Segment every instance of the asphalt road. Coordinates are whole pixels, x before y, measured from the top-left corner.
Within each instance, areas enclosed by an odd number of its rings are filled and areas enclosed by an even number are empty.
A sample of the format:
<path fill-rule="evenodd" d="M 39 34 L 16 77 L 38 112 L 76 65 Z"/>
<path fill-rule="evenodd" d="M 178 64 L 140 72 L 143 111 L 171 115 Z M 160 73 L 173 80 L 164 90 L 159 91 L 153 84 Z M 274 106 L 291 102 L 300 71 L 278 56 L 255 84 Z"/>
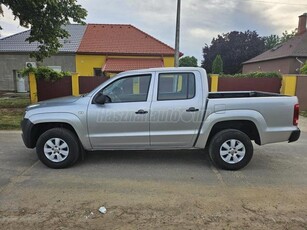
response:
<path fill-rule="evenodd" d="M 307 119 L 301 119 L 302 134 L 300 140 L 294 143 L 279 143 L 259 147 L 255 145 L 254 157 L 247 167 L 235 172 L 219 170 L 212 165 L 207 154 L 203 151 L 110 151 L 89 153 L 85 160 L 68 169 L 56 170 L 48 168 L 38 161 L 34 150 L 26 149 L 23 144 L 19 132 L 0 131 L 0 225 L 7 229 L 39 229 L 43 228 L 58 229 L 81 229 L 85 228 L 96 229 L 154 229 L 158 228 L 177 229 L 240 229 L 244 228 L 261 229 L 307 229 Z M 99 206 L 106 206 L 107 214 L 98 213 Z"/>

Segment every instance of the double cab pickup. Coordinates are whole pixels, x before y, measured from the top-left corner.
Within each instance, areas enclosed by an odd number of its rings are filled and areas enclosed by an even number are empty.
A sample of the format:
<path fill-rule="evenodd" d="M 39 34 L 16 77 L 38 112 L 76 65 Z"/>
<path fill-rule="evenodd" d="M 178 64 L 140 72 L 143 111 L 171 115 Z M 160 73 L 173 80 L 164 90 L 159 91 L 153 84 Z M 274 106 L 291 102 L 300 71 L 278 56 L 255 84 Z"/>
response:
<path fill-rule="evenodd" d="M 263 92 L 248 91 L 211 93 L 208 89 L 208 81 L 206 71 L 201 68 L 185 67 L 181 68 L 163 68 L 147 69 L 123 72 L 108 80 L 89 93 L 78 97 L 69 97 L 47 100 L 28 106 L 21 124 L 23 141 L 28 148 L 35 148 L 39 159 L 46 165 L 52 168 L 63 168 L 73 165 L 86 151 L 107 150 L 163 150 L 186 149 L 206 149 L 215 165 L 223 169 L 236 170 L 243 168 L 249 163 L 253 155 L 253 142 L 259 145 L 285 141 L 292 142 L 298 140 L 300 133 L 298 126 L 299 108 L 297 97 Z"/>

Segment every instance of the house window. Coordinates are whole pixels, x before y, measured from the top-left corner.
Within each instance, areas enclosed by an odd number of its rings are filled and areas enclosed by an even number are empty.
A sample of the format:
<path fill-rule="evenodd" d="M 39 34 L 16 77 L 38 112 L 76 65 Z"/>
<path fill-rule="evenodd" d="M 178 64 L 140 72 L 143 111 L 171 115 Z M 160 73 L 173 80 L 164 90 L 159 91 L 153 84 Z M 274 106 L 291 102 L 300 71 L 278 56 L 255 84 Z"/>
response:
<path fill-rule="evenodd" d="M 100 77 L 104 77 L 104 73 L 102 72 L 101 68 L 94 68 L 94 76 Z"/>

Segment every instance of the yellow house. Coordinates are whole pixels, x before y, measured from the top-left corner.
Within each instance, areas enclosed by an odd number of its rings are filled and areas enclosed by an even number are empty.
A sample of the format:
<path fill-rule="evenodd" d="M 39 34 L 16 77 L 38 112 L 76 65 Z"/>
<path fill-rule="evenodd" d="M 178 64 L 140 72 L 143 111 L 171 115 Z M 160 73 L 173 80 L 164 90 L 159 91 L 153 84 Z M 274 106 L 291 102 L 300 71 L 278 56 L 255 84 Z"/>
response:
<path fill-rule="evenodd" d="M 81 76 L 100 76 L 104 75 L 111 76 L 116 73 L 124 71 L 144 68 L 163 67 L 174 67 L 174 56 L 175 50 L 171 47 L 135 27 L 131 25 L 109 24 L 88 24 L 76 54 L 76 72 Z"/>

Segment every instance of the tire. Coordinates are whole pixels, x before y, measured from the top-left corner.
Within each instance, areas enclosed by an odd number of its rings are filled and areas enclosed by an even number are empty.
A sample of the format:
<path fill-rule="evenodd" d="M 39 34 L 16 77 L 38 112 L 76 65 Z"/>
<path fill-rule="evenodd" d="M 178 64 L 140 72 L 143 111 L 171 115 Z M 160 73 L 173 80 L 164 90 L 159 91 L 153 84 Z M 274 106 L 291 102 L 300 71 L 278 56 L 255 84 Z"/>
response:
<path fill-rule="evenodd" d="M 76 163 L 79 157 L 80 153 L 80 149 L 79 142 L 75 134 L 67 129 L 61 128 L 53 128 L 48 130 L 41 135 L 38 139 L 36 146 L 36 150 L 38 157 L 42 163 L 51 168 L 57 169 L 64 168 L 71 166 Z"/>
<path fill-rule="evenodd" d="M 230 170 L 238 170 L 243 168 L 249 163 L 252 158 L 253 154 L 253 146 L 251 141 L 249 137 L 244 133 L 238 130 L 234 129 L 228 129 L 219 132 L 215 134 L 210 143 L 209 148 L 209 153 L 210 157 L 214 164 L 223 169 Z"/>

